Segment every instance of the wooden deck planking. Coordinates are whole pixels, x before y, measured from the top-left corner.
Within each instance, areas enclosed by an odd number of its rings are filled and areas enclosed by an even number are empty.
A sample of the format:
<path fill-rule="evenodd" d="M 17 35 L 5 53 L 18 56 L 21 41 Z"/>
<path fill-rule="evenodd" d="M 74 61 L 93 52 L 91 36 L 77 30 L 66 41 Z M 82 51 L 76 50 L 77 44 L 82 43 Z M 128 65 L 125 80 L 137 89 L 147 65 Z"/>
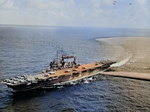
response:
<path fill-rule="evenodd" d="M 94 69 L 94 68 L 102 66 L 102 64 L 95 65 L 95 63 L 90 63 L 86 64 L 83 64 L 79 66 L 77 67 L 79 68 L 72 67 L 74 68 L 66 68 L 62 70 L 54 71 L 56 73 L 54 74 L 49 75 L 48 73 L 44 73 L 48 75 L 48 77 L 44 77 L 41 79 L 46 79 L 50 77 L 59 76 L 57 77 L 61 76 L 66 75 L 64 76 L 70 75 L 74 74 L 73 73 L 85 71 L 90 69 Z M 70 72 L 66 73 L 65 70 L 70 70 Z M 73 69 L 76 69 L 78 71 L 73 71 Z M 83 68 L 84 66 L 84 70 Z"/>

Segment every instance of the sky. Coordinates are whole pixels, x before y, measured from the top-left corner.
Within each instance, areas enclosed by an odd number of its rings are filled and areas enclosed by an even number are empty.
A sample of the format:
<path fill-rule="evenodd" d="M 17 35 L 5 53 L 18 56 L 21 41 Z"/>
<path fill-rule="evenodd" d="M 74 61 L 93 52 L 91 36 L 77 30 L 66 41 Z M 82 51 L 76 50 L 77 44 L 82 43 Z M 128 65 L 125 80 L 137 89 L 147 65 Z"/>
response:
<path fill-rule="evenodd" d="M 34 25 L 55 26 L 77 26 L 90 27 L 88 26 L 97 27 L 113 27 L 134 28 L 143 28 L 150 29 L 150 0 L 0 0 L 0 24 L 22 25 Z"/>

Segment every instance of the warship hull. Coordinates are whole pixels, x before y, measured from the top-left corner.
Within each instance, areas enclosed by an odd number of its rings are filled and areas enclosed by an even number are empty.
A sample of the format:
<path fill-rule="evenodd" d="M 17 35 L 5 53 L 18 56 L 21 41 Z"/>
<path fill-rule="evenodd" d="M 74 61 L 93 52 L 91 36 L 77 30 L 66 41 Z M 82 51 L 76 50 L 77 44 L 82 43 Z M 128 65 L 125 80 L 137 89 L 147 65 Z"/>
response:
<path fill-rule="evenodd" d="M 39 89 L 46 89 L 55 88 L 59 86 L 66 85 L 70 85 L 75 83 L 76 82 L 81 82 L 84 78 L 91 77 L 102 72 L 111 66 L 109 65 L 111 64 L 106 64 L 108 65 L 102 65 L 88 68 L 89 69 L 85 69 L 77 71 L 70 73 L 65 73 L 66 70 L 64 70 L 56 71 L 54 75 L 53 73 L 53 77 L 48 77 L 45 79 L 40 79 L 36 82 L 24 83 L 25 84 L 7 85 L 7 86 L 13 89 L 13 92 L 20 92 L 32 90 Z M 92 64 L 87 64 L 90 66 L 92 66 Z M 84 65 L 79 66 L 82 67 L 86 65 Z M 63 72 L 62 73 L 62 74 L 59 73 Z M 71 69 L 66 69 L 69 70 Z M 64 73 L 66 74 L 63 74 Z"/>
<path fill-rule="evenodd" d="M 15 78 L 11 78 L 3 80 L 2 83 L 6 84 L 8 87 L 12 88 L 13 92 L 21 92 L 33 90 L 40 89 L 46 89 L 55 88 L 59 86 L 66 85 L 71 85 L 77 82 L 79 82 L 83 80 L 83 79 L 87 77 L 91 77 L 102 72 L 106 70 L 114 63 L 116 62 L 112 61 L 101 61 L 93 63 L 84 64 L 80 65 L 80 64 L 77 65 L 75 61 L 75 57 L 73 56 L 62 56 L 62 58 L 61 62 L 59 62 L 55 63 L 55 59 L 54 61 L 50 63 L 50 69 L 34 75 L 26 75 L 16 76 Z M 67 64 L 66 65 L 64 59 L 74 58 L 74 61 L 72 62 L 67 62 Z"/>

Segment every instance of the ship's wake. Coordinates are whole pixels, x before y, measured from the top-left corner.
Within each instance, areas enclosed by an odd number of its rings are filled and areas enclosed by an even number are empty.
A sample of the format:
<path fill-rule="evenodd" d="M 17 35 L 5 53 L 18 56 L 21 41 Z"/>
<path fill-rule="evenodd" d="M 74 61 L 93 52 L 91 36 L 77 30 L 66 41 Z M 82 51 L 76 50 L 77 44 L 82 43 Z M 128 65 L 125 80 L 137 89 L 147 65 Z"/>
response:
<path fill-rule="evenodd" d="M 111 65 L 110 67 L 117 67 L 121 66 L 125 64 L 131 59 L 132 55 L 130 55 L 130 56 L 119 62 Z"/>

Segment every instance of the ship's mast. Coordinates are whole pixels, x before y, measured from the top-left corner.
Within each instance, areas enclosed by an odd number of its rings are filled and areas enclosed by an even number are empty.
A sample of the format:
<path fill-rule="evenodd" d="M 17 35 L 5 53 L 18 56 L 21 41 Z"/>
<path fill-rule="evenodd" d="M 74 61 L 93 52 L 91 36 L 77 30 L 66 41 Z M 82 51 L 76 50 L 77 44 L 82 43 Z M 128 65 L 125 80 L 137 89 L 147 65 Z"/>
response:
<path fill-rule="evenodd" d="M 58 62 L 58 49 L 57 51 L 57 64 Z"/>

